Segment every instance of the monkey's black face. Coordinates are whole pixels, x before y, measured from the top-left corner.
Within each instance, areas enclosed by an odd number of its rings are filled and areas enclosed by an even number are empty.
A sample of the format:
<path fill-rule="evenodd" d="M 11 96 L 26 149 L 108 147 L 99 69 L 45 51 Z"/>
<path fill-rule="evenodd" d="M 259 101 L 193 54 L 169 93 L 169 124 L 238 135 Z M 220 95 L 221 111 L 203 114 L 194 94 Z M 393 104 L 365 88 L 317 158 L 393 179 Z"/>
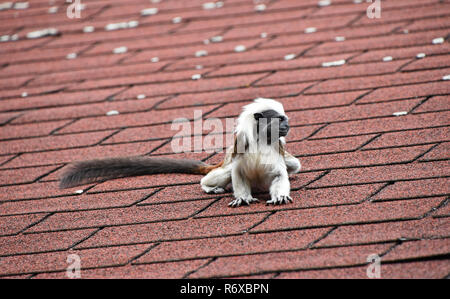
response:
<path fill-rule="evenodd" d="M 259 135 L 261 129 L 267 133 L 262 135 L 266 135 L 269 143 L 271 143 L 273 137 L 275 138 L 276 136 L 272 136 L 273 133 L 278 132 L 278 138 L 286 136 L 288 134 L 290 127 L 289 128 L 288 118 L 284 115 L 280 114 L 274 110 L 267 110 L 260 113 L 254 113 L 254 117 L 257 123 L 256 128 Z"/>
<path fill-rule="evenodd" d="M 284 137 L 285 136 L 288 134 L 290 128 L 288 123 L 288 119 L 284 116 L 280 116 L 279 121 L 279 130 L 280 136 Z"/>

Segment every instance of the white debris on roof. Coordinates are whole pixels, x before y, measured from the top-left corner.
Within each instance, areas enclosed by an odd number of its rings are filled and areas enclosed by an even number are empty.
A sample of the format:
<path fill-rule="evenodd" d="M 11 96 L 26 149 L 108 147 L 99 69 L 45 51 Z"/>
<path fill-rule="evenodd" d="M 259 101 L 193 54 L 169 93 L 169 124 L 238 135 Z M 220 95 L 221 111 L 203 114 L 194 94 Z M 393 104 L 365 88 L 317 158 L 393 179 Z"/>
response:
<path fill-rule="evenodd" d="M 47 36 L 57 35 L 58 34 L 58 30 L 54 28 L 45 28 L 47 29 L 43 29 L 35 31 L 34 31 L 27 33 L 26 37 L 30 39 L 39 38 Z"/>
<path fill-rule="evenodd" d="M 284 56 L 284 60 L 291 60 L 297 57 L 296 56 L 295 54 L 289 54 Z"/>
<path fill-rule="evenodd" d="M 246 47 L 243 45 L 239 45 L 235 47 L 234 51 L 237 52 L 242 52 L 246 51 Z"/>
<path fill-rule="evenodd" d="M 206 45 L 210 43 L 210 40 L 208 39 L 206 39 L 202 42 Z"/>
<path fill-rule="evenodd" d="M 54 7 L 50 7 L 48 10 L 48 13 L 53 14 L 57 13 L 58 9 L 58 7 L 56 6 L 52 6 Z"/>
<path fill-rule="evenodd" d="M 139 94 L 137 97 L 137 99 L 145 99 L 146 97 L 146 95 L 144 94 Z"/>
<path fill-rule="evenodd" d="M 329 0 L 323 0 L 318 2 L 318 6 L 322 7 L 331 5 L 331 1 Z"/>
<path fill-rule="evenodd" d="M 149 2 L 153 3 L 157 4 L 155 3 L 159 3 L 162 1 L 160 0 L 152 0 Z"/>
<path fill-rule="evenodd" d="M 397 112 L 394 112 L 393 115 L 396 116 L 401 116 L 406 115 L 409 113 L 406 111 L 401 111 Z"/>
<path fill-rule="evenodd" d="M 426 54 L 424 53 L 418 53 L 416 56 L 416 58 L 421 59 L 426 57 Z"/>
<path fill-rule="evenodd" d="M 181 22 L 182 21 L 182 17 L 175 17 L 172 19 L 172 23 L 176 24 Z"/>
<path fill-rule="evenodd" d="M 92 26 L 86 26 L 83 28 L 83 32 L 86 33 L 90 33 L 95 31 L 95 28 Z"/>
<path fill-rule="evenodd" d="M 158 13 L 158 8 L 149 8 L 141 10 L 141 15 L 144 16 L 154 15 Z"/>
<path fill-rule="evenodd" d="M 151 57 L 151 62 L 155 63 L 158 62 L 159 62 L 159 58 L 157 57 L 153 57 L 152 59 Z"/>
<path fill-rule="evenodd" d="M 126 53 L 128 50 L 128 48 L 124 46 L 120 47 L 118 47 L 114 49 L 113 48 L 113 53 L 115 54 L 119 54 Z"/>
<path fill-rule="evenodd" d="M 11 9 L 13 5 L 13 3 L 11 2 L 2 2 L 4 3 L 0 3 L 0 11 L 2 10 Z"/>
<path fill-rule="evenodd" d="M 208 54 L 209 53 L 205 50 L 198 50 L 197 52 L 196 50 L 195 56 L 198 57 L 207 56 Z"/>
<path fill-rule="evenodd" d="M 112 110 L 110 111 L 109 111 L 105 114 L 108 116 L 118 115 L 120 113 L 116 110 Z"/>
<path fill-rule="evenodd" d="M 77 190 L 73 193 L 77 194 L 81 194 L 85 191 L 81 189 Z"/>
<path fill-rule="evenodd" d="M 18 35 L 16 34 L 12 35 L 4 35 L 0 36 L 0 42 L 14 41 L 18 39 Z"/>
<path fill-rule="evenodd" d="M 197 65 L 194 67 L 198 70 L 203 69 L 203 66 L 201 65 Z"/>
<path fill-rule="evenodd" d="M 28 93 L 26 92 L 24 92 L 20 95 L 23 97 L 27 97 L 28 95 Z"/>
<path fill-rule="evenodd" d="M 444 81 L 450 80 L 450 75 L 446 75 L 444 76 L 443 76 L 442 80 L 446 80 Z"/>
<path fill-rule="evenodd" d="M 255 11 L 259 12 L 261 11 L 265 11 L 266 9 L 266 5 L 264 4 L 259 4 L 257 5 L 256 5 L 254 9 L 255 9 Z"/>
<path fill-rule="evenodd" d="M 134 28 L 138 26 L 139 24 L 139 22 L 135 20 L 131 20 L 133 21 L 129 21 L 128 24 L 128 28 Z"/>
<path fill-rule="evenodd" d="M 353 0 L 353 3 L 358 4 L 362 3 L 364 1 L 362 0 Z"/>
<path fill-rule="evenodd" d="M 335 41 L 340 42 L 344 41 L 347 39 L 343 36 L 337 36 L 336 38 L 335 36 Z"/>
<path fill-rule="evenodd" d="M 223 41 L 223 37 L 221 36 L 214 36 L 210 38 L 211 42 L 216 43 L 221 42 Z"/>
<path fill-rule="evenodd" d="M 385 58 L 384 56 L 382 60 L 385 62 L 388 62 L 393 60 L 393 57 L 391 56 L 386 56 Z"/>
<path fill-rule="evenodd" d="M 201 74 L 195 74 L 191 77 L 192 79 L 193 80 L 198 80 L 202 78 Z"/>
<path fill-rule="evenodd" d="M 223 6 L 223 2 L 207 2 L 203 4 L 202 7 L 205 10 L 213 10 L 211 9 L 219 8 Z"/>
<path fill-rule="evenodd" d="M 202 8 L 205 10 L 210 10 L 223 7 L 223 2 L 221 1 L 217 1 L 219 2 L 207 2 L 202 5 Z"/>
<path fill-rule="evenodd" d="M 446 40 L 442 37 L 438 37 L 440 38 L 436 38 L 432 40 L 432 43 L 435 44 L 441 44 Z"/>
<path fill-rule="evenodd" d="M 66 55 L 66 59 L 73 59 L 77 58 L 77 53 L 70 53 Z"/>
<path fill-rule="evenodd" d="M 13 8 L 17 10 L 20 10 L 29 8 L 29 3 L 27 2 L 17 2 L 15 3 Z"/>
<path fill-rule="evenodd" d="M 322 67 L 326 67 L 339 66 L 344 65 L 346 62 L 347 61 L 343 59 L 341 60 L 329 62 L 326 62 L 322 63 Z"/>
<path fill-rule="evenodd" d="M 313 33 L 317 31 L 317 28 L 313 27 L 309 27 L 305 29 L 304 32 L 307 33 Z"/>
<path fill-rule="evenodd" d="M 260 37 L 263 38 L 267 38 L 268 34 L 265 32 L 264 32 L 260 34 Z"/>
<path fill-rule="evenodd" d="M 409 30 L 408 29 L 404 29 L 403 32 L 404 34 L 408 34 L 409 32 Z"/>
<path fill-rule="evenodd" d="M 132 20 L 134 21 L 115 23 L 111 23 L 106 25 L 105 28 L 106 31 L 111 31 L 121 29 L 133 28 L 138 26 L 139 23 L 140 22 Z"/>

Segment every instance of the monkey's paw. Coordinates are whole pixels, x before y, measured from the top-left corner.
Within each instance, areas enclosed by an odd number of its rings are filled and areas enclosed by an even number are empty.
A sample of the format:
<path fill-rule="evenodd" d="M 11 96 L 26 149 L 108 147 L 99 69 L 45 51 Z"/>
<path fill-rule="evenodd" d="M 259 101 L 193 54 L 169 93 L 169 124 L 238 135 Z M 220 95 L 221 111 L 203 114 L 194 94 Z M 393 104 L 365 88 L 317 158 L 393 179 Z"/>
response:
<path fill-rule="evenodd" d="M 211 194 L 220 194 L 228 192 L 223 188 L 221 187 L 217 187 L 217 186 L 213 188 L 206 193 Z"/>
<path fill-rule="evenodd" d="M 255 202 L 259 202 L 259 200 L 255 198 L 250 197 L 246 198 L 240 197 L 230 202 L 228 206 L 233 207 L 238 207 L 242 205 L 248 205 L 251 203 Z"/>
<path fill-rule="evenodd" d="M 270 204 L 277 205 L 292 203 L 293 202 L 292 198 L 288 195 L 280 195 L 282 196 L 273 197 L 271 200 L 267 201 L 266 200 L 266 205 L 272 205 Z"/>

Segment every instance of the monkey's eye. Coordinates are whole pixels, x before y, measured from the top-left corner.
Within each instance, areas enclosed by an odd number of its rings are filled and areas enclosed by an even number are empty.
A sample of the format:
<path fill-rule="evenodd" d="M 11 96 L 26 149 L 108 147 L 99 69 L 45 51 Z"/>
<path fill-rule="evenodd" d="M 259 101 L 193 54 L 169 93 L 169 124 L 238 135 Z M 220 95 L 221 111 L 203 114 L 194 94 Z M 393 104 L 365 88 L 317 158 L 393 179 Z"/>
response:
<path fill-rule="evenodd" d="M 284 116 L 280 116 L 277 118 L 281 121 L 284 121 L 288 119 Z"/>

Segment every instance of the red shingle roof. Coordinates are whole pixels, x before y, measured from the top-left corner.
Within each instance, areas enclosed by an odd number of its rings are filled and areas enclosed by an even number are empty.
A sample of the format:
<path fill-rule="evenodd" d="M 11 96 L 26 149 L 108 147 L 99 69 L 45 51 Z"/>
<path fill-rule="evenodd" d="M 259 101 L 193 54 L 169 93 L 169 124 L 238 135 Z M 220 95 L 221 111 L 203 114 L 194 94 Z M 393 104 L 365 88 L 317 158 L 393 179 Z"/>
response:
<path fill-rule="evenodd" d="M 0 277 L 65 278 L 68 254 L 80 255 L 83 278 L 129 277 L 176 278 L 218 277 L 309 278 L 365 278 L 370 254 L 381 256 L 381 278 L 444 278 L 450 274 L 449 148 L 450 102 L 450 47 L 446 39 L 450 32 L 450 3 L 436 0 L 386 0 L 381 2 L 381 18 L 369 19 L 365 12 L 370 4 L 364 1 L 332 0 L 330 5 L 320 6 L 317 0 L 286 0 L 264 1 L 266 10 L 257 12 L 251 0 L 223 0 L 223 8 L 203 9 L 204 0 L 150 2 L 146 0 L 84 0 L 80 19 L 68 19 L 66 1 L 31 0 L 27 9 L 8 8 L 0 11 L 0 180 Z M 122 179 L 65 190 L 58 189 L 57 179 L 63 166 L 74 160 L 127 155 L 186 157 L 212 162 L 220 161 L 224 154 L 202 153 L 174 154 L 169 142 L 177 132 L 170 129 L 171 120 L 182 117 L 193 119 L 193 110 L 202 110 L 204 119 L 236 117 L 243 105 L 260 96 L 274 98 L 284 104 L 292 125 L 287 149 L 302 160 L 303 171 L 291 177 L 293 204 L 272 207 L 262 203 L 231 209 L 227 205 L 232 195 L 207 195 L 199 187 L 200 176 L 166 174 Z M 58 32 L 30 40 L 27 33 L 53 27 Z M 142 9 L 158 7 L 156 15 L 141 16 Z M 82 32 L 86 26 L 94 26 L 94 33 Z M 111 26 L 132 28 L 105 30 Z M 194 74 L 201 74 L 201 79 L 191 80 Z M 246 51 L 235 51 L 242 44 Z M 105 115 L 116 110 L 120 115 Z"/>

